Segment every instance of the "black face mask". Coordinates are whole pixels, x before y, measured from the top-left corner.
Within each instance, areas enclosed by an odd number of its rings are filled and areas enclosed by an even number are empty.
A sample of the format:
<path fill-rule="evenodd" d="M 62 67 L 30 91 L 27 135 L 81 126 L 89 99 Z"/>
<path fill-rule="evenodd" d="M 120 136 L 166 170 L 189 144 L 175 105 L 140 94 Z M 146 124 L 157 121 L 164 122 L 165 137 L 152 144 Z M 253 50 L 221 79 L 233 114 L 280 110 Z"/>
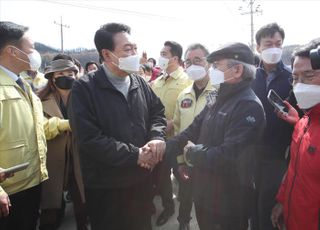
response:
<path fill-rule="evenodd" d="M 56 78 L 54 83 L 55 83 L 56 86 L 60 89 L 62 89 L 67 90 L 72 88 L 73 83 L 75 79 L 73 77 L 64 76 Z"/>

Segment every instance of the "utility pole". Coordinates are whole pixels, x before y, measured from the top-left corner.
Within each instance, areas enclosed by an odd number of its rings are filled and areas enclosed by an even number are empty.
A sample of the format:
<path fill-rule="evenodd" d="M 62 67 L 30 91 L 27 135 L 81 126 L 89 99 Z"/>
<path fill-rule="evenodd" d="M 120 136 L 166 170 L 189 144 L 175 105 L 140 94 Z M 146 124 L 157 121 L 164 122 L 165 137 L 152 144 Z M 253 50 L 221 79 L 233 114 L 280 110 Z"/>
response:
<path fill-rule="evenodd" d="M 1 0 L 0 1 L 0 22 L 1 20 L 1 14 L 2 16 L 1 9 L 2 9 L 1 4 L 2 4 Z"/>
<path fill-rule="evenodd" d="M 54 24 L 58 25 L 59 26 L 60 26 L 61 44 L 61 50 L 62 54 L 64 52 L 63 45 L 63 27 L 68 28 L 70 28 L 70 26 L 62 23 L 62 15 L 60 18 L 60 23 L 59 23 L 55 21 L 54 20 Z"/>
<path fill-rule="evenodd" d="M 255 14 L 261 13 L 262 15 L 262 10 L 260 9 L 260 5 L 257 5 L 257 7 L 254 7 L 255 0 L 250 0 L 249 1 L 248 8 L 249 6 L 249 11 L 246 12 L 242 12 L 241 15 L 245 15 L 250 14 L 251 24 L 250 22 L 251 30 L 251 42 L 250 47 L 251 45 L 251 50 L 254 51 L 254 19 L 254 14 Z M 242 11 L 242 7 L 239 7 L 239 10 Z M 244 2 L 248 0 L 243 0 Z"/>

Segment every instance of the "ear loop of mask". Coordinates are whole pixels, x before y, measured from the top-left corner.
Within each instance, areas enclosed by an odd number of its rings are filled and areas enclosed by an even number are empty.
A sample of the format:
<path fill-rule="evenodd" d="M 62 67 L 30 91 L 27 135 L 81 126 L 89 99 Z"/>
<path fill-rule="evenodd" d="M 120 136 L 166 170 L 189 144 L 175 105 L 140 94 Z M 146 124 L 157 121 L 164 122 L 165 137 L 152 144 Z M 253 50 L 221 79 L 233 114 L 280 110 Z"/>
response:
<path fill-rule="evenodd" d="M 228 68 L 224 71 L 224 73 L 237 65 L 237 64 L 234 65 Z M 225 80 L 224 82 L 225 82 L 235 79 L 235 77 L 231 77 L 231 78 Z"/>
<path fill-rule="evenodd" d="M 25 55 L 26 55 L 29 60 L 28 54 L 27 54 L 23 51 L 16 47 L 12 46 L 9 46 L 19 51 Z M 29 62 L 22 59 L 16 56 L 15 58 L 25 63 L 30 65 L 30 60 Z"/>
<path fill-rule="evenodd" d="M 117 64 L 112 61 L 111 63 L 115 66 L 119 68 L 119 64 Z M 119 57 L 117 57 L 114 53 L 110 51 L 111 54 L 118 59 L 118 63 L 119 61 Z"/>
<path fill-rule="evenodd" d="M 226 73 L 228 71 L 236 65 L 236 64 L 232 66 L 223 71 L 218 69 L 219 68 L 216 68 L 212 67 L 212 68 L 220 71 L 223 72 L 225 78 L 225 71 Z M 235 77 L 232 77 L 228 79 L 224 79 L 224 82 L 223 83 L 227 82 L 233 79 L 235 79 Z"/>

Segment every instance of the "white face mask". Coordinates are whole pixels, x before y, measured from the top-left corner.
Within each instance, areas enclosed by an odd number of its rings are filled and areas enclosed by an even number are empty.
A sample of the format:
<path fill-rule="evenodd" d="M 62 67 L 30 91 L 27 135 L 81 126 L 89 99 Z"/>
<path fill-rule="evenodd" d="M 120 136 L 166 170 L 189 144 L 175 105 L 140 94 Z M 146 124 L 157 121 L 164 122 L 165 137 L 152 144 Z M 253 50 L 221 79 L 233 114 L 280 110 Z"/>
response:
<path fill-rule="evenodd" d="M 210 67 L 209 70 L 209 74 L 210 80 L 212 85 L 220 85 L 220 84 L 225 82 L 224 76 L 224 72 L 222 72 L 222 71 L 212 67 Z"/>
<path fill-rule="evenodd" d="M 313 85 L 301 83 L 298 83 L 293 86 L 293 91 L 297 100 L 298 106 L 302 109 L 308 109 L 320 103 L 320 85 Z"/>
<path fill-rule="evenodd" d="M 167 58 L 165 58 L 161 56 L 159 58 L 159 64 L 158 62 L 159 67 L 163 70 L 166 70 L 168 66 L 169 62 L 169 59 Z"/>
<path fill-rule="evenodd" d="M 220 85 L 221 84 L 231 80 L 235 78 L 236 77 L 230 77 L 232 78 L 225 79 L 225 72 L 232 68 L 234 66 L 231 66 L 231 67 L 225 70 L 224 72 L 216 68 L 210 67 L 209 70 L 209 75 L 211 83 L 214 87 L 219 87 Z"/>
<path fill-rule="evenodd" d="M 41 60 L 42 62 L 41 56 L 37 50 L 33 50 L 33 52 L 28 54 L 21 50 L 16 47 L 13 46 L 14 48 L 18 50 L 22 53 L 28 57 L 29 61 L 29 62 L 26 61 L 22 59 L 18 58 L 20 60 L 24 62 L 29 64 L 30 66 L 30 70 L 34 70 L 34 71 L 39 69 L 41 65 Z"/>
<path fill-rule="evenodd" d="M 137 55 L 132 55 L 127 57 L 119 58 L 114 54 L 112 53 L 114 56 L 118 58 L 119 63 L 118 65 L 119 69 L 120 69 L 128 73 L 128 74 L 135 73 L 139 73 L 140 61 L 140 57 Z"/>
<path fill-rule="evenodd" d="M 206 75 L 207 73 L 206 69 L 202 66 L 196 65 L 193 65 L 189 66 L 186 70 L 186 72 L 191 80 L 196 81 L 203 79 Z"/>
<path fill-rule="evenodd" d="M 268 48 L 270 49 L 266 49 L 261 52 L 261 57 L 264 62 L 268 64 L 275 64 L 279 62 L 280 62 L 282 54 L 282 49 L 278 48 Z"/>

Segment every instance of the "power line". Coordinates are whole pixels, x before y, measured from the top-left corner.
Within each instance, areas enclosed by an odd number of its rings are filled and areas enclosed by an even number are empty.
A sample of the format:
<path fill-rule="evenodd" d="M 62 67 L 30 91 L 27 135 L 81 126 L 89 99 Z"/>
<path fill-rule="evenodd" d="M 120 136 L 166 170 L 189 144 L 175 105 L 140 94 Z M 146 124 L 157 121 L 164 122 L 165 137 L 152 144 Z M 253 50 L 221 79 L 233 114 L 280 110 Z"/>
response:
<path fill-rule="evenodd" d="M 53 4 L 63 5 L 81 8 L 99 11 L 107 11 L 111 12 L 124 14 L 128 15 L 139 16 L 155 18 L 160 18 L 172 20 L 174 20 L 177 18 L 172 17 L 154 14 L 147 13 L 135 11 L 126 10 L 113 8 L 98 6 L 89 5 L 83 4 L 66 2 L 51 0 L 42 0 L 43 2 L 47 2 Z"/>
<path fill-rule="evenodd" d="M 251 24 L 250 22 L 251 32 L 251 42 L 250 47 L 251 45 L 251 50 L 254 51 L 254 17 L 253 19 L 254 14 L 256 14 L 261 13 L 262 15 L 262 10 L 260 9 L 260 5 L 257 5 L 254 9 L 254 6 L 255 0 L 249 0 L 249 3 L 247 7 L 249 8 L 249 11 L 245 12 L 242 12 L 241 15 L 246 15 L 250 14 Z M 239 7 L 239 10 L 242 10 L 242 7 Z M 248 0 L 243 0 L 244 2 Z"/>
<path fill-rule="evenodd" d="M 62 15 L 60 18 L 60 23 L 59 23 L 55 21 L 54 20 L 54 24 L 58 25 L 59 26 L 60 26 L 61 44 L 61 50 L 62 54 L 64 52 L 63 45 L 63 30 L 64 26 L 66 28 L 70 28 L 70 26 L 62 23 Z"/>

